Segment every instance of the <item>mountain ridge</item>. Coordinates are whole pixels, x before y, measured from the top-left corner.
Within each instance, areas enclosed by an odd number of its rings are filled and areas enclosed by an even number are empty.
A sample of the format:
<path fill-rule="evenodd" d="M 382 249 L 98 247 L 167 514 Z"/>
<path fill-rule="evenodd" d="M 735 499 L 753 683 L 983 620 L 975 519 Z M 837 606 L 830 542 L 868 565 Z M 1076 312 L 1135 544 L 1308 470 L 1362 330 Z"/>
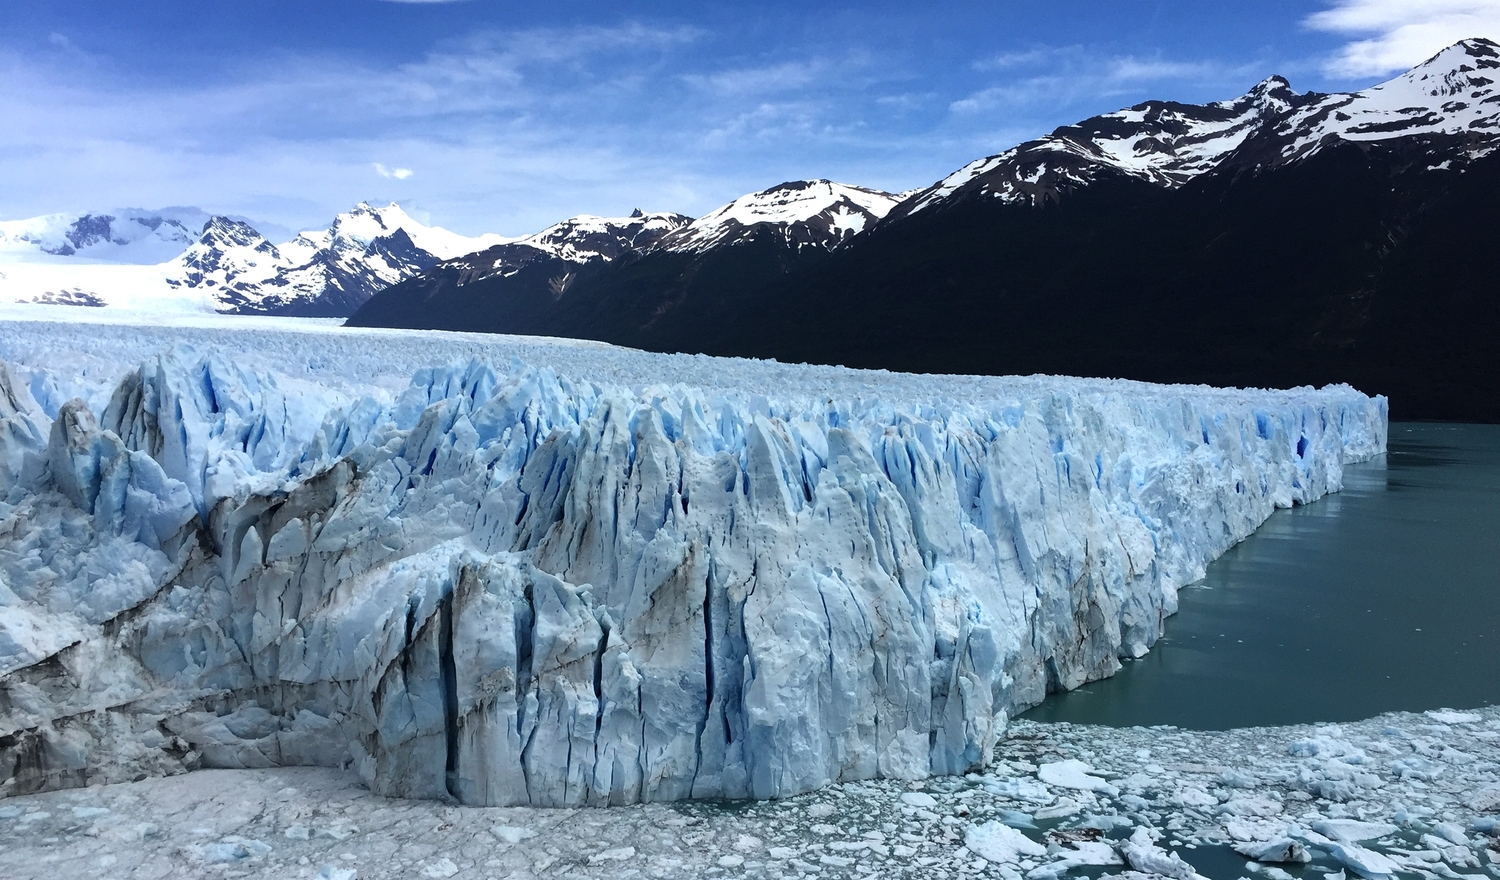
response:
<path fill-rule="evenodd" d="M 1485 258 L 1484 234 L 1500 235 L 1491 205 L 1500 192 L 1499 45 L 1475 38 L 1452 46 L 1407 73 L 1357 93 L 1297 93 L 1280 77 L 1268 77 L 1241 97 L 1204 106 L 1155 101 L 1092 118 L 971 164 L 909 197 L 832 248 L 795 248 L 766 227 L 735 246 L 673 252 L 661 247 L 568 277 L 565 287 L 547 294 L 548 268 L 461 286 L 441 266 L 382 292 L 351 318 L 350 324 L 472 330 L 586 338 L 653 350 L 771 358 L 919 372 L 1053 373 L 1267 387 L 1350 381 L 1367 391 L 1389 393 L 1396 417 L 1500 421 L 1500 291 Z M 1454 375 L 1484 393 L 1464 394 Z"/>

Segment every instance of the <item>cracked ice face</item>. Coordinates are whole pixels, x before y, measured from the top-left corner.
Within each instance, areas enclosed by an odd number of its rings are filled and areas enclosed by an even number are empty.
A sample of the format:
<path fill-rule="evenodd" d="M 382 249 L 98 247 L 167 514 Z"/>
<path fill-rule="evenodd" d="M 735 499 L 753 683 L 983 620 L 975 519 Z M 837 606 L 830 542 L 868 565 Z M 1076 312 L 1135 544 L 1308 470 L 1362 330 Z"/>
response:
<path fill-rule="evenodd" d="M 424 334 L 102 330 L 35 326 L 0 340 L 19 367 L 6 377 L 0 426 L 18 445 L 6 451 L 0 547 L 5 712 L 0 751 L 11 792 L 199 767 L 353 766 L 376 792 L 487 804 L 583 805 L 709 797 L 784 797 L 841 781 L 964 773 L 986 765 L 1008 716 L 1057 689 L 1105 676 L 1152 645 L 1180 587 L 1278 507 L 1311 501 L 1340 485 L 1343 464 L 1384 449 L 1385 403 L 1344 387 L 1290 392 L 1223 391 L 1049 378 L 921 377 L 566 346 Z M 412 380 L 393 386 L 389 371 L 424 363 Z M 191 346 L 141 351 L 153 339 Z"/>

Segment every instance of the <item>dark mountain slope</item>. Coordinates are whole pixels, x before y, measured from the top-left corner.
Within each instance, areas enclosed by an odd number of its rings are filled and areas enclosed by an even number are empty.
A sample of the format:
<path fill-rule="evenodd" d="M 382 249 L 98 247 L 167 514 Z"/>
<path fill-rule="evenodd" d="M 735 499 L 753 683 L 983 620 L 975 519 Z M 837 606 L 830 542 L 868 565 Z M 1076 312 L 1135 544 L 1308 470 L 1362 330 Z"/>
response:
<path fill-rule="evenodd" d="M 1388 393 L 1394 417 L 1500 421 L 1500 283 L 1492 254 L 1500 235 L 1500 154 L 1476 160 L 1463 173 L 1427 169 L 1432 146 L 1414 138 L 1378 144 L 1336 143 L 1300 162 L 1267 172 L 1222 170 L 1170 190 L 1120 176 L 1104 178 L 1038 206 L 971 201 L 913 215 L 863 236 L 825 261 L 766 289 L 750 306 L 657 347 L 926 372 L 981 373 L 1054 373 L 1232 385 L 1287 386 L 1346 381 L 1368 392 Z"/>
<path fill-rule="evenodd" d="M 1333 141 L 1310 157 L 1272 169 L 1225 167 L 1171 189 L 1125 174 L 1098 173 L 1088 185 L 1065 189 L 1038 204 L 962 198 L 881 224 L 832 251 L 790 251 L 774 230 L 735 245 L 696 253 L 658 251 L 580 266 L 555 259 L 526 266 L 511 276 L 459 285 L 460 272 L 442 266 L 381 293 L 360 312 L 354 323 L 569 336 L 644 348 L 939 373 L 1048 373 L 1226 385 L 1283 387 L 1341 382 L 1390 397 L 1395 418 L 1500 421 L 1500 281 L 1493 255 L 1500 230 L 1500 152 L 1473 160 L 1464 170 L 1428 170 L 1433 153 L 1451 149 L 1436 136 L 1369 143 Z"/>
<path fill-rule="evenodd" d="M 394 326 L 588 338 L 647 349 L 693 350 L 688 342 L 730 315 L 750 310 L 795 269 L 827 257 L 826 251 L 788 248 L 779 231 L 768 228 L 749 234 L 734 245 L 700 252 L 660 251 L 623 256 L 613 263 L 597 262 L 581 265 L 553 258 L 531 262 L 507 276 L 468 280 L 462 266 L 442 264 L 425 275 L 395 285 L 371 300 L 348 322 L 352 326 Z"/>
<path fill-rule="evenodd" d="M 697 220 L 619 251 L 611 260 L 582 263 L 532 259 L 504 274 L 479 270 L 484 259 L 510 245 L 440 264 L 426 275 L 388 289 L 350 318 L 350 325 L 456 329 L 594 338 L 644 348 L 675 346 L 682 337 L 755 300 L 766 287 L 780 282 L 793 269 L 815 263 L 883 216 L 898 200 L 890 194 L 821 180 L 788 182 L 741 198 Z"/>

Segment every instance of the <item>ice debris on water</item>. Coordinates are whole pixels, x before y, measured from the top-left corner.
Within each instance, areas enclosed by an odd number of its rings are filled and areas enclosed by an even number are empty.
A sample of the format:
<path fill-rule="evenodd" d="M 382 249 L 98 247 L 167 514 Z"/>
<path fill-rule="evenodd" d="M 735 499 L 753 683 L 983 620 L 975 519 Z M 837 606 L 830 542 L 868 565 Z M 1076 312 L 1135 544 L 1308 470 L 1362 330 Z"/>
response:
<path fill-rule="evenodd" d="M 1254 877 L 1405 878 L 1500 878 L 1500 816 L 1465 806 L 1474 790 L 1500 785 L 1500 707 L 1473 710 L 1479 721 L 1435 732 L 1424 715 L 1394 715 L 1332 728 L 1307 726 L 1212 732 L 1012 722 L 987 769 L 961 777 L 928 779 L 919 792 L 904 780 L 849 781 L 787 799 L 733 803 L 690 801 L 615 809 L 466 808 L 436 801 L 388 799 L 372 793 L 352 775 L 321 767 L 217 771 L 19 796 L 0 801 L 0 876 L 22 880 L 95 875 L 101 844 L 115 860 L 106 875 L 123 878 L 204 875 L 206 867 L 266 877 L 355 876 L 363 880 L 436 876 L 517 877 L 725 877 L 922 878 L 969 875 L 1031 880 L 1098 875 L 1126 878 Z M 1353 787 L 1345 800 L 1330 800 L 1309 790 L 1330 759 L 1289 754 L 1288 744 L 1317 736 L 1340 740 L 1340 753 L 1365 752 L 1372 781 Z M 1050 784 L 1039 778 L 1043 766 L 1076 760 L 1117 787 L 1119 795 Z M 1247 797 L 1276 807 L 1245 816 L 1176 803 L 1177 791 L 1200 790 L 1224 804 Z M 1430 780 L 1413 779 L 1390 769 L 1403 753 L 1419 750 L 1448 755 Z M 991 792 L 999 777 L 1027 781 L 1047 794 L 1024 800 Z M 1032 820 L 1038 811 L 1064 804 L 1074 811 L 1061 818 Z M 1232 773 L 1241 784 L 1231 787 L 1219 781 Z M 230 859 L 209 866 L 203 855 Z"/>
<path fill-rule="evenodd" d="M 0 324 L 0 519 L 0 675 L 11 698 L 0 725 L 1 792 L 14 793 L 210 767 L 352 766 L 377 793 L 491 805 L 585 806 L 717 797 L 785 797 L 838 782 L 965 773 L 985 767 L 1008 719 L 1052 690 L 1107 676 L 1154 643 L 1182 585 L 1274 511 L 1340 488 L 1344 464 L 1384 451 L 1386 403 L 1343 386 L 1275 392 L 1052 378 L 933 377 L 649 354 L 605 347 L 424 334 L 88 327 Z M 1074 815 L 1081 803 L 1043 805 L 1037 819 Z M 1327 774 L 1325 786 L 1340 791 L 1360 780 Z M 1084 796 L 1112 788 L 1080 777 Z"/>

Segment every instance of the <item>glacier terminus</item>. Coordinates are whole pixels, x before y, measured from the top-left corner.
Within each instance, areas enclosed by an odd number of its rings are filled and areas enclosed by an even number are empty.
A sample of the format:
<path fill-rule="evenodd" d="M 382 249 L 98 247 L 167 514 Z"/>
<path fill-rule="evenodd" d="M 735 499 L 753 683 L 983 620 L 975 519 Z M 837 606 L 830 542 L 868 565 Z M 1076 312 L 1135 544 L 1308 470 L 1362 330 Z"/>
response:
<path fill-rule="evenodd" d="M 1344 465 L 1385 451 L 1387 402 L 1343 386 L 1262 391 L 1074 379 L 926 376 L 647 353 L 596 344 L 242 321 L 234 329 L 6 321 L 0 335 L 0 791 L 15 794 L 211 768 L 352 767 L 375 793 L 488 805 L 579 806 L 726 797 L 778 798 L 852 780 L 961 774 L 987 766 L 1010 717 L 1055 691 L 1105 677 L 1154 645 L 1182 587 L 1275 511 L 1340 489 Z"/>

